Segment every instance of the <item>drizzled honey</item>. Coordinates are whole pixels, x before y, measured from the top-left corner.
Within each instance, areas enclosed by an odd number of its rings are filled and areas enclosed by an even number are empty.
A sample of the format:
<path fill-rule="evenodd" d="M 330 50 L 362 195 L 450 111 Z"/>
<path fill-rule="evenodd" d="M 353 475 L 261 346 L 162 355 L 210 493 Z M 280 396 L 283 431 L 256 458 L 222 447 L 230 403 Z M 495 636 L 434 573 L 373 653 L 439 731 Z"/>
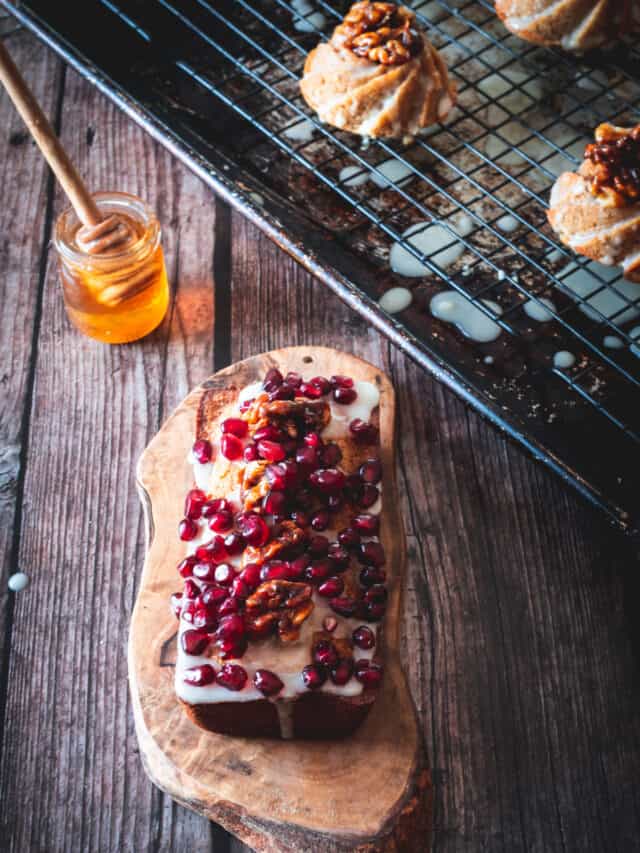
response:
<path fill-rule="evenodd" d="M 59 267 L 65 303 L 69 318 L 82 333 L 106 343 L 122 343 L 134 341 L 147 335 L 161 323 L 168 307 L 169 291 L 160 236 L 160 226 L 154 214 L 139 198 L 123 193 L 98 193 L 93 197 L 105 218 L 110 215 L 117 216 L 126 238 L 103 247 L 90 246 L 83 239 L 82 226 L 71 209 L 60 216 L 56 225 L 54 242 L 59 256 Z"/>

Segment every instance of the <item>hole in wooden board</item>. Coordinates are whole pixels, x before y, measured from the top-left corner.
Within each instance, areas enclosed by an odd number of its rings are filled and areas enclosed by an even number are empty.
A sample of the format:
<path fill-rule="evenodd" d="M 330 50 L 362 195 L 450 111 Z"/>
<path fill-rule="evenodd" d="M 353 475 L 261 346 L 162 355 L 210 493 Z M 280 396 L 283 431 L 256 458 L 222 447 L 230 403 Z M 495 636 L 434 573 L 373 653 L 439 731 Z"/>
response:
<path fill-rule="evenodd" d="M 313 362 L 313 358 L 310 356 L 304 356 L 302 360 L 303 362 L 308 364 L 309 363 Z"/>

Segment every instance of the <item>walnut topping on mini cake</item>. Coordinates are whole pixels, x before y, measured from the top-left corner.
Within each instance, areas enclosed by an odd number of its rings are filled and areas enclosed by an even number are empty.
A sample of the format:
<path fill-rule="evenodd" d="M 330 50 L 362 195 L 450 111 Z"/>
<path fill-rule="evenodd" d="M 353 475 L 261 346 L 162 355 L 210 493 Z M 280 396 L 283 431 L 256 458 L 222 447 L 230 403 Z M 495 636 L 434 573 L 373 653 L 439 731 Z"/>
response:
<path fill-rule="evenodd" d="M 359 56 L 372 62 L 391 66 L 404 64 L 421 51 L 423 46 L 422 36 L 412 27 L 416 16 L 404 7 L 398 7 L 395 3 L 379 2 L 356 2 L 345 16 L 343 23 L 336 28 L 333 37 L 335 43 L 343 45 Z"/>
<path fill-rule="evenodd" d="M 590 182 L 591 191 L 594 195 L 608 199 L 614 206 L 623 206 L 636 202 L 640 199 L 640 125 L 630 129 L 616 127 L 605 123 L 598 127 L 595 134 L 596 142 L 586 146 L 585 159 L 591 162 L 594 167 Z"/>
<path fill-rule="evenodd" d="M 189 491 L 178 532 L 189 552 L 177 568 L 185 583 L 170 603 L 179 621 L 176 690 L 195 720 L 206 728 L 240 734 L 273 733 L 264 721 L 252 728 L 252 703 L 267 701 L 277 707 L 281 736 L 288 736 L 301 727 L 286 722 L 287 708 L 306 696 L 316 702 L 340 703 L 358 710 L 350 721 L 344 707 L 337 717 L 337 735 L 352 730 L 363 717 L 381 677 L 379 624 L 385 613 L 387 597 L 384 548 L 379 540 L 382 468 L 378 455 L 377 388 L 342 376 L 304 378 L 271 369 L 262 382 L 242 390 L 234 405 L 228 406 L 204 439 L 201 434 L 191 450 L 198 487 Z M 224 703 L 245 703 L 242 714 L 225 714 Z"/>

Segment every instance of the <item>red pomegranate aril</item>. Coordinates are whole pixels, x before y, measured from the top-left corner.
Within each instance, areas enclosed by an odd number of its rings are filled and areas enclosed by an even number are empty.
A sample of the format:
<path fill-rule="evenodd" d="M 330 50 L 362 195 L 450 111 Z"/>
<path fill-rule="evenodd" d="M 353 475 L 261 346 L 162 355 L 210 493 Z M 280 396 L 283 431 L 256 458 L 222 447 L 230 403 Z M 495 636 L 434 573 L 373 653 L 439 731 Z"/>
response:
<path fill-rule="evenodd" d="M 372 603 L 386 602 L 388 595 L 386 587 L 381 584 L 373 584 L 367 591 L 364 596 L 364 600 L 367 604 Z"/>
<path fill-rule="evenodd" d="M 376 486 L 365 483 L 362 488 L 358 501 L 359 506 L 365 509 L 368 509 L 376 503 L 379 497 L 379 492 Z"/>
<path fill-rule="evenodd" d="M 239 614 L 231 614 L 221 619 L 216 633 L 216 640 L 240 640 L 245 634 L 245 627 L 244 618 Z"/>
<path fill-rule="evenodd" d="M 219 606 L 228 598 L 228 590 L 220 586 L 212 585 L 202 591 L 201 596 L 202 603 L 208 606 L 210 605 Z"/>
<path fill-rule="evenodd" d="M 283 379 L 281 372 L 276 368 L 272 368 L 266 372 L 265 378 L 262 384 L 262 388 L 269 393 L 272 392 L 282 385 Z"/>
<path fill-rule="evenodd" d="M 302 468 L 305 473 L 308 473 L 315 469 L 318 465 L 318 455 L 316 449 L 310 446 L 303 445 L 297 448 L 295 457 L 297 465 Z"/>
<path fill-rule="evenodd" d="M 203 507 L 202 515 L 206 518 L 209 519 L 218 512 L 223 511 L 233 513 L 233 506 L 229 501 L 223 498 L 218 498 L 207 501 Z"/>
<path fill-rule="evenodd" d="M 287 501 L 283 491 L 270 491 L 265 497 L 262 502 L 262 507 L 264 512 L 269 515 L 282 515 L 285 511 Z"/>
<path fill-rule="evenodd" d="M 265 471 L 266 478 L 272 490 L 278 490 L 283 491 L 286 487 L 286 472 L 283 463 L 279 463 L 277 464 L 269 465 Z"/>
<path fill-rule="evenodd" d="M 357 392 L 354 388 L 336 387 L 333 392 L 333 397 L 336 402 L 342 405 L 351 405 L 357 398 Z"/>
<path fill-rule="evenodd" d="M 330 378 L 331 387 L 335 388 L 339 387 L 346 388 L 352 388 L 354 385 L 354 381 L 352 378 L 341 375 L 332 375 Z"/>
<path fill-rule="evenodd" d="M 200 439 L 195 442 L 192 448 L 192 453 L 195 459 L 201 464 L 206 464 L 212 460 L 213 450 L 211 443 L 205 439 Z"/>
<path fill-rule="evenodd" d="M 310 476 L 309 479 L 313 486 L 325 493 L 334 493 L 339 491 L 343 488 L 345 480 L 345 476 L 339 469 L 327 468 L 314 471 Z"/>
<path fill-rule="evenodd" d="M 329 598 L 339 597 L 344 590 L 344 583 L 341 578 L 333 576 L 329 578 L 320 585 L 317 592 L 324 597 Z"/>
<path fill-rule="evenodd" d="M 269 401 L 284 400 L 293 400 L 295 396 L 295 389 L 290 386 L 283 384 L 274 391 L 269 394 Z"/>
<path fill-rule="evenodd" d="M 216 566 L 214 573 L 214 579 L 216 583 L 222 586 L 229 586 L 235 576 L 235 571 L 231 566 L 225 563 L 221 563 Z"/>
<path fill-rule="evenodd" d="M 259 455 L 256 445 L 252 443 L 246 446 L 243 451 L 243 457 L 244 461 L 249 462 L 255 461 L 259 459 Z"/>
<path fill-rule="evenodd" d="M 280 692 L 283 688 L 284 684 L 276 674 L 268 670 L 260 669 L 255 672 L 253 680 L 254 685 L 264 696 L 273 696 Z"/>
<path fill-rule="evenodd" d="M 271 580 L 288 580 L 290 572 L 290 564 L 285 561 L 273 560 L 265 563 L 260 570 L 260 577 L 262 581 Z"/>
<path fill-rule="evenodd" d="M 247 599 L 251 593 L 251 589 L 248 585 L 242 578 L 237 576 L 232 582 L 231 587 L 231 595 L 235 599 Z"/>
<path fill-rule="evenodd" d="M 310 559 L 307 555 L 303 555 L 290 562 L 289 571 L 289 579 L 294 581 L 301 579 L 305 576 L 305 571 L 309 565 Z"/>
<path fill-rule="evenodd" d="M 352 678 L 354 666 L 352 659 L 342 659 L 330 670 L 330 677 L 333 683 L 340 686 L 344 685 Z"/>
<path fill-rule="evenodd" d="M 331 642 L 324 640 L 320 640 L 315 646 L 313 650 L 313 657 L 315 662 L 324 666 L 329 667 L 335 666 L 337 664 L 339 657 L 336 650 Z"/>
<path fill-rule="evenodd" d="M 343 496 L 339 494 L 329 495 L 327 502 L 327 507 L 329 511 L 334 513 L 339 511 L 344 505 L 344 500 Z"/>
<path fill-rule="evenodd" d="M 352 634 L 352 640 L 355 646 L 361 649 L 367 650 L 373 648 L 375 645 L 375 636 L 372 630 L 368 626 L 362 625 L 355 629 Z"/>
<path fill-rule="evenodd" d="M 244 567 L 239 576 L 251 590 L 256 588 L 260 582 L 260 566 L 255 563 L 249 563 Z"/>
<path fill-rule="evenodd" d="M 314 431 L 311 431 L 306 434 L 303 439 L 304 444 L 311 448 L 317 450 L 322 447 L 323 443 L 318 433 Z"/>
<path fill-rule="evenodd" d="M 285 458 L 285 452 L 282 446 L 276 442 L 265 439 L 261 439 L 257 444 L 259 456 L 264 459 L 270 462 L 279 462 Z"/>
<path fill-rule="evenodd" d="M 250 399 L 247 399 L 241 402 L 239 406 L 239 409 L 242 414 L 246 413 L 250 408 L 254 402 L 255 397 Z"/>
<path fill-rule="evenodd" d="M 182 608 L 183 598 L 183 594 L 179 592 L 176 592 L 171 595 L 170 603 L 171 609 L 174 615 L 179 619 Z"/>
<path fill-rule="evenodd" d="M 324 684 L 327 678 L 327 671 L 323 666 L 316 664 L 311 664 L 304 667 L 302 671 L 302 678 L 305 685 L 308 689 L 318 689 Z"/>
<path fill-rule="evenodd" d="M 319 531 L 325 531 L 329 524 L 329 515 L 328 511 L 324 510 L 320 510 L 314 514 L 311 519 L 311 526 L 314 530 Z"/>
<path fill-rule="evenodd" d="M 343 547 L 337 543 L 332 543 L 329 548 L 328 557 L 332 564 L 335 573 L 340 573 L 346 570 L 350 561 L 349 553 Z"/>
<path fill-rule="evenodd" d="M 197 558 L 193 555 L 191 555 L 182 560 L 178 565 L 177 569 L 180 574 L 183 578 L 187 578 L 192 576 L 193 572 L 193 567 L 197 561 Z"/>
<path fill-rule="evenodd" d="M 363 563 L 380 567 L 385 564 L 385 553 L 383 547 L 379 542 L 371 541 L 366 541 L 359 546 L 358 559 Z"/>
<path fill-rule="evenodd" d="M 284 381 L 285 384 L 295 389 L 299 388 L 302 382 L 302 378 L 300 374 L 296 372 L 291 371 L 285 376 Z"/>
<path fill-rule="evenodd" d="M 303 382 L 298 389 L 300 394 L 310 399 L 318 399 L 323 396 L 323 392 L 320 387 L 310 382 Z"/>
<path fill-rule="evenodd" d="M 357 531 L 366 536 L 376 536 L 379 532 L 380 523 L 379 516 L 366 513 L 363 513 L 356 516 L 352 519 L 352 525 Z"/>
<path fill-rule="evenodd" d="M 183 589 L 184 595 L 186 599 L 193 599 L 197 597 L 200 593 L 200 589 L 196 583 L 192 579 L 187 579 L 184 584 Z"/>
<path fill-rule="evenodd" d="M 214 667 L 209 664 L 203 664 L 203 665 L 192 667 L 185 670 L 184 675 L 184 682 L 193 686 L 205 686 L 214 682 L 216 677 L 216 672 Z"/>
<path fill-rule="evenodd" d="M 386 577 L 386 572 L 382 569 L 375 566 L 367 566 L 360 571 L 360 582 L 362 586 L 368 587 L 377 584 L 385 583 Z"/>
<path fill-rule="evenodd" d="M 191 600 L 183 604 L 180 616 L 182 620 L 183 620 L 189 623 L 193 623 L 194 614 L 197 608 L 195 601 Z"/>
<path fill-rule="evenodd" d="M 296 493 L 294 497 L 294 501 L 296 505 L 307 510 L 313 502 L 313 496 L 311 492 L 308 488 L 300 488 Z"/>
<path fill-rule="evenodd" d="M 312 536 L 308 544 L 308 553 L 314 557 L 323 557 L 327 555 L 330 542 L 327 537 L 322 535 L 316 535 Z"/>
<path fill-rule="evenodd" d="M 215 579 L 215 565 L 211 562 L 199 562 L 194 565 L 193 575 L 200 580 L 207 582 L 213 582 Z"/>
<path fill-rule="evenodd" d="M 216 678 L 217 683 L 230 690 L 235 691 L 239 691 L 243 689 L 247 681 L 248 676 L 246 670 L 242 667 L 236 664 L 225 664 L 221 669 Z"/>
<path fill-rule="evenodd" d="M 199 655 L 204 651 L 209 641 L 209 637 L 207 633 L 201 630 L 191 629 L 187 629 L 181 636 L 181 644 L 184 651 L 190 655 Z"/>
<path fill-rule="evenodd" d="M 194 611 L 192 623 L 194 628 L 203 630 L 209 633 L 214 630 L 217 624 L 217 615 L 216 608 L 211 606 L 198 606 Z"/>
<path fill-rule="evenodd" d="M 364 617 L 367 621 L 376 622 L 383 618 L 386 608 L 386 602 L 375 602 L 373 603 L 368 603 L 364 605 Z"/>
<path fill-rule="evenodd" d="M 192 489 L 187 494 L 185 501 L 185 505 L 184 514 L 186 518 L 193 520 L 199 519 L 202 513 L 202 509 L 207 499 L 205 493 L 199 489 Z"/>
<path fill-rule="evenodd" d="M 244 550 L 245 546 L 244 536 L 237 532 L 231 532 L 224 539 L 224 546 L 227 552 L 230 557 L 239 555 Z"/>
<path fill-rule="evenodd" d="M 355 678 L 367 687 L 376 687 L 380 684 L 382 677 L 382 666 L 367 660 L 359 660 L 355 666 Z"/>
<path fill-rule="evenodd" d="M 246 637 L 243 637 L 237 640 L 231 639 L 224 639 L 217 642 L 217 644 L 220 656 L 225 660 L 243 657 L 248 647 L 248 642 Z"/>
<path fill-rule="evenodd" d="M 256 547 L 261 547 L 269 540 L 269 529 L 266 523 L 262 517 L 255 513 L 249 512 L 239 514 L 236 518 L 236 524 L 239 530 L 242 534 L 247 544 Z"/>
<path fill-rule="evenodd" d="M 309 526 L 310 522 L 310 514 L 302 510 L 294 510 L 290 516 L 291 520 L 295 522 L 298 527 L 305 527 Z"/>
<path fill-rule="evenodd" d="M 357 418 L 350 422 L 349 427 L 350 432 L 356 442 L 363 444 L 372 444 L 376 442 L 378 437 L 378 429 L 372 424 L 366 422 L 361 419 Z"/>
<path fill-rule="evenodd" d="M 345 548 L 355 548 L 359 546 L 361 541 L 359 532 L 350 526 L 339 531 L 337 535 L 337 540 L 339 544 Z"/>
<path fill-rule="evenodd" d="M 223 433 L 229 433 L 240 439 L 246 437 L 248 430 L 248 423 L 243 419 L 231 417 L 226 419 L 222 422 L 221 427 Z"/>
<path fill-rule="evenodd" d="M 253 439 L 256 443 L 262 440 L 281 442 L 286 438 L 286 434 L 283 430 L 272 424 L 268 424 L 256 430 L 253 435 Z"/>
<path fill-rule="evenodd" d="M 299 475 L 298 465 L 292 460 L 286 460 L 280 463 L 284 478 L 285 486 L 287 488 L 293 488 L 298 483 Z M 283 446 L 286 450 L 285 444 Z"/>
<path fill-rule="evenodd" d="M 359 475 L 364 482 L 374 485 L 378 484 L 382 478 L 382 466 L 380 460 L 376 459 L 369 459 L 362 464 L 359 469 Z"/>
<path fill-rule="evenodd" d="M 342 452 L 339 446 L 334 443 L 329 443 L 322 449 L 322 460 L 324 468 L 333 468 L 342 460 Z"/>
<path fill-rule="evenodd" d="M 231 434 L 225 434 L 221 437 L 220 446 L 222 455 L 227 459 L 231 461 L 241 458 L 243 454 L 243 446 L 241 440 Z"/>
<path fill-rule="evenodd" d="M 178 529 L 179 537 L 182 541 L 190 541 L 194 539 L 198 532 L 198 527 L 192 519 L 188 518 L 181 519 Z"/>
<path fill-rule="evenodd" d="M 338 623 L 336 618 L 332 616 L 326 616 L 323 621 L 323 627 L 326 632 L 332 633 L 336 628 Z"/>
<path fill-rule="evenodd" d="M 212 531 L 220 533 L 226 532 L 230 530 L 233 524 L 233 518 L 231 513 L 225 510 L 214 513 L 209 520 L 209 527 Z"/>
<path fill-rule="evenodd" d="M 328 379 L 322 376 L 316 376 L 311 379 L 310 383 L 320 388 L 323 395 L 329 393 L 331 389 L 331 385 Z"/>
<path fill-rule="evenodd" d="M 237 613 L 240 608 L 238 601 L 235 597 L 227 597 L 221 604 L 218 610 L 218 617 L 220 618 Z"/>
<path fill-rule="evenodd" d="M 305 569 L 305 576 L 309 581 L 316 582 L 320 582 L 326 580 L 333 572 L 333 567 L 328 559 L 318 559 L 320 560 L 315 560 Z"/>
<path fill-rule="evenodd" d="M 218 563 L 223 562 L 227 559 L 228 555 L 224 544 L 224 540 L 222 536 L 216 534 L 211 541 L 200 547 L 196 550 L 196 555 L 199 560 Z"/>
<path fill-rule="evenodd" d="M 357 608 L 357 602 L 350 598 L 346 597 L 337 597 L 329 600 L 329 604 L 332 609 L 340 615 L 347 617 L 353 616 Z"/>

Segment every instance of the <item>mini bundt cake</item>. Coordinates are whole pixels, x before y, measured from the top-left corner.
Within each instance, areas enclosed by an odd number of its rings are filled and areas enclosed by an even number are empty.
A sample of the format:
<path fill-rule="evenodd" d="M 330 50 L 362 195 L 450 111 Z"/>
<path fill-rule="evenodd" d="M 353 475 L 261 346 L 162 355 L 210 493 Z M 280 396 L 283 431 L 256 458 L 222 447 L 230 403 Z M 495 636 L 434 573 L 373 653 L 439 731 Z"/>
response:
<path fill-rule="evenodd" d="M 594 143 L 587 146 L 584 162 L 578 171 L 561 174 L 552 189 L 548 219 L 564 244 L 583 255 L 608 266 L 621 266 L 627 279 L 640 282 L 640 124 L 631 130 L 604 124 L 597 129 Z"/>
<path fill-rule="evenodd" d="M 573 51 L 582 51 L 601 46 L 620 36 L 631 17 L 631 0 L 496 0 L 496 11 L 508 29 L 516 35 L 528 41 L 544 45 L 557 46 Z"/>
<path fill-rule="evenodd" d="M 318 45 L 307 58 L 301 83 L 302 96 L 323 122 L 365 137 L 413 137 L 422 130 L 446 118 L 456 101 L 456 87 L 449 80 L 446 65 L 437 51 L 423 34 L 415 30 L 415 14 L 405 7 L 385 2 L 358 2 L 353 5 L 341 24 L 337 26 L 329 42 Z"/>

